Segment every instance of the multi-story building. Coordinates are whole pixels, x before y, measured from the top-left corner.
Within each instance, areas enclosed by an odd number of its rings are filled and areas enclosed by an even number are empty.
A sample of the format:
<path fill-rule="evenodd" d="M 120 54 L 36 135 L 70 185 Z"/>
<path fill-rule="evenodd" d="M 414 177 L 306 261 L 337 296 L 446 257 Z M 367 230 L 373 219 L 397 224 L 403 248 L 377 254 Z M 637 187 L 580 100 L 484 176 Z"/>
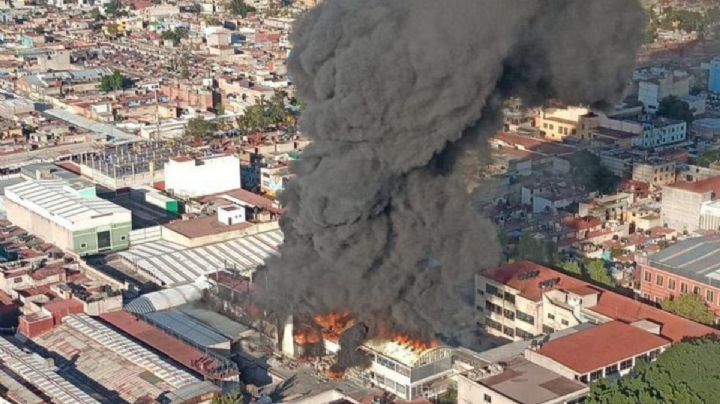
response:
<path fill-rule="evenodd" d="M 554 108 L 543 110 L 537 120 L 536 125 L 544 134 L 547 139 L 558 141 L 562 141 L 569 136 L 573 136 L 577 134 L 578 125 L 581 116 L 588 114 L 589 110 L 583 107 L 568 107 L 561 109 Z"/>
<path fill-rule="evenodd" d="M 709 73 L 708 90 L 715 93 L 720 93 L 720 58 L 716 58 L 711 61 L 709 68 Z"/>
<path fill-rule="evenodd" d="M 683 121 L 679 121 L 661 117 L 648 122 L 643 122 L 643 131 L 641 137 L 636 138 L 635 145 L 644 148 L 652 148 L 680 142 L 686 140 L 687 136 L 687 123 Z"/>
<path fill-rule="evenodd" d="M 692 183 L 684 182 L 664 186 L 662 193 L 661 213 L 664 224 L 671 228 L 681 231 L 694 231 L 700 228 L 700 219 L 702 207 L 704 203 L 715 200 L 720 193 L 720 177 L 714 177 Z"/>
<path fill-rule="evenodd" d="M 475 279 L 477 324 L 489 334 L 514 340 L 529 339 L 586 323 L 602 324 L 614 320 L 630 323 L 646 320 L 660 326 L 660 335 L 673 342 L 679 342 L 687 336 L 703 336 L 715 332 L 712 328 L 687 320 L 638 301 L 598 287 L 543 266 L 524 261 L 502 266 L 483 274 L 477 274 Z"/>
<path fill-rule="evenodd" d="M 639 81 L 638 94 L 638 100 L 643 103 L 646 112 L 655 113 L 658 109 L 661 101 L 669 96 L 684 97 L 689 95 L 690 87 L 690 77 L 685 73 L 677 72 L 666 73 L 658 77 Z"/>
<path fill-rule="evenodd" d="M 707 303 L 708 307 L 720 317 L 720 259 L 720 236 L 708 236 L 704 237 L 688 239 L 677 243 L 649 257 L 642 257 L 638 262 L 638 275 L 640 282 L 640 289 L 643 298 L 659 304 L 662 300 L 685 294 L 693 293 L 701 297 Z"/>
<path fill-rule="evenodd" d="M 676 165 L 675 161 L 655 160 L 649 160 L 641 162 L 637 162 L 633 164 L 632 180 L 643 182 L 657 186 L 671 184 L 676 181 L 676 173 L 675 169 Z"/>
<path fill-rule="evenodd" d="M 82 193 L 63 180 L 36 180 L 13 185 L 5 189 L 7 216 L 11 222 L 40 237 L 64 249 L 80 255 L 86 255 L 126 249 L 129 243 L 129 233 L 132 226 L 131 211 L 88 193 Z"/>
<path fill-rule="evenodd" d="M 232 155 L 217 155 L 200 158 L 182 157 L 171 158 L 164 166 L 166 190 L 171 191 L 176 195 L 184 197 L 198 197 L 241 188 L 240 160 Z"/>

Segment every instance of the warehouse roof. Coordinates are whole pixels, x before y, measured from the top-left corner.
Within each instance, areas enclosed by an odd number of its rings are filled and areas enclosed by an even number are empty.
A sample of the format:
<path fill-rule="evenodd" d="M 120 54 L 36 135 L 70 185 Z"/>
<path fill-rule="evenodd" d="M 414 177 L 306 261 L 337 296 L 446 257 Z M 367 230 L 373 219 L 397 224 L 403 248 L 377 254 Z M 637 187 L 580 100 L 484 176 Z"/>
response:
<path fill-rule="evenodd" d="M 181 339 L 189 342 L 194 346 L 206 348 L 219 347 L 223 344 L 228 344 L 229 349 L 230 339 L 225 337 L 184 313 L 174 310 L 159 312 L 149 313 L 144 316 L 145 319 L 158 327 L 175 335 L 181 336 Z"/>
<path fill-rule="evenodd" d="M 206 280 L 202 279 L 191 284 L 183 285 L 146 294 L 131 301 L 125 308 L 129 312 L 137 314 L 145 314 L 172 308 L 191 302 L 198 300 L 202 297 L 203 290 L 210 288 L 211 284 Z"/>
<path fill-rule="evenodd" d="M 64 180 L 52 180 L 41 180 L 29 181 L 14 185 L 5 189 L 7 199 L 11 200 L 64 227 L 73 227 L 84 221 L 105 217 L 119 215 L 129 222 L 131 218 L 131 211 L 105 200 L 95 197 L 83 197 Z"/>
<path fill-rule="evenodd" d="M 701 281 L 707 283 L 714 281 L 717 283 L 720 279 L 720 236 L 706 236 L 708 237 L 693 238 L 679 242 L 649 257 L 650 265 L 683 276 Z"/>

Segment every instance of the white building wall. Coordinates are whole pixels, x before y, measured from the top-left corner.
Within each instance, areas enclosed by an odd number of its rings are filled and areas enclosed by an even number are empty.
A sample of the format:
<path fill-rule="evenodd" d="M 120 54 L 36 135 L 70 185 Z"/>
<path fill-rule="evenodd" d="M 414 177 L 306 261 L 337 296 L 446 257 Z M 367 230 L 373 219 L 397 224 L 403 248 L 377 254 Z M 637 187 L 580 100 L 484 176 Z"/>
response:
<path fill-rule="evenodd" d="M 239 159 L 234 156 L 220 156 L 197 160 L 181 161 L 171 160 L 164 165 L 166 190 L 171 190 L 177 195 L 185 197 L 194 197 L 212 194 L 241 188 L 240 165 Z"/>

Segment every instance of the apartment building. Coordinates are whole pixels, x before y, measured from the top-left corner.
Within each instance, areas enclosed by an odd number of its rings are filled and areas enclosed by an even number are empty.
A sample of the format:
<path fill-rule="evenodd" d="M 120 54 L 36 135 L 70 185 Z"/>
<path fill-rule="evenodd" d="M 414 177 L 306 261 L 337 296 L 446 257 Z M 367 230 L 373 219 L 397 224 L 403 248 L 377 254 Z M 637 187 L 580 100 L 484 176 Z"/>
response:
<path fill-rule="evenodd" d="M 716 332 L 712 328 L 687 320 L 638 301 L 598 287 L 543 266 L 527 261 L 523 261 L 502 266 L 475 276 L 477 325 L 489 334 L 517 341 L 529 339 L 586 323 L 601 324 L 615 320 L 621 321 L 629 324 L 644 320 L 660 326 L 659 335 L 673 342 L 678 342 L 689 336 L 703 336 Z"/>

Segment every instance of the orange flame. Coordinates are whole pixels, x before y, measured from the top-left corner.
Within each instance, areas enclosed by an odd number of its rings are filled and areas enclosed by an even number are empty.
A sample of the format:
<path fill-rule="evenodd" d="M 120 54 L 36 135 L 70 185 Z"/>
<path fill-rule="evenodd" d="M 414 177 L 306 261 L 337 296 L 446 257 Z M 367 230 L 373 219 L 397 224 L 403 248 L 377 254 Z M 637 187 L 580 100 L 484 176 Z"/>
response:
<path fill-rule="evenodd" d="M 314 318 L 315 323 L 321 327 L 323 338 L 328 340 L 337 341 L 343 332 L 354 325 L 357 321 L 348 313 L 330 313 L 326 315 L 316 315 Z"/>
<path fill-rule="evenodd" d="M 421 353 L 431 349 L 439 346 L 438 342 L 433 340 L 428 342 L 412 338 L 406 335 L 398 334 L 393 337 L 393 341 L 400 345 L 410 349 L 419 353 Z"/>
<path fill-rule="evenodd" d="M 328 369 L 326 373 L 327 377 L 331 379 L 336 380 L 344 378 L 345 372 L 343 371 L 337 371 L 330 369 Z"/>
<path fill-rule="evenodd" d="M 301 345 L 306 345 L 317 344 L 321 342 L 321 339 L 318 331 L 312 327 L 307 326 L 299 328 L 295 331 L 294 336 L 294 340 L 296 344 Z"/>

